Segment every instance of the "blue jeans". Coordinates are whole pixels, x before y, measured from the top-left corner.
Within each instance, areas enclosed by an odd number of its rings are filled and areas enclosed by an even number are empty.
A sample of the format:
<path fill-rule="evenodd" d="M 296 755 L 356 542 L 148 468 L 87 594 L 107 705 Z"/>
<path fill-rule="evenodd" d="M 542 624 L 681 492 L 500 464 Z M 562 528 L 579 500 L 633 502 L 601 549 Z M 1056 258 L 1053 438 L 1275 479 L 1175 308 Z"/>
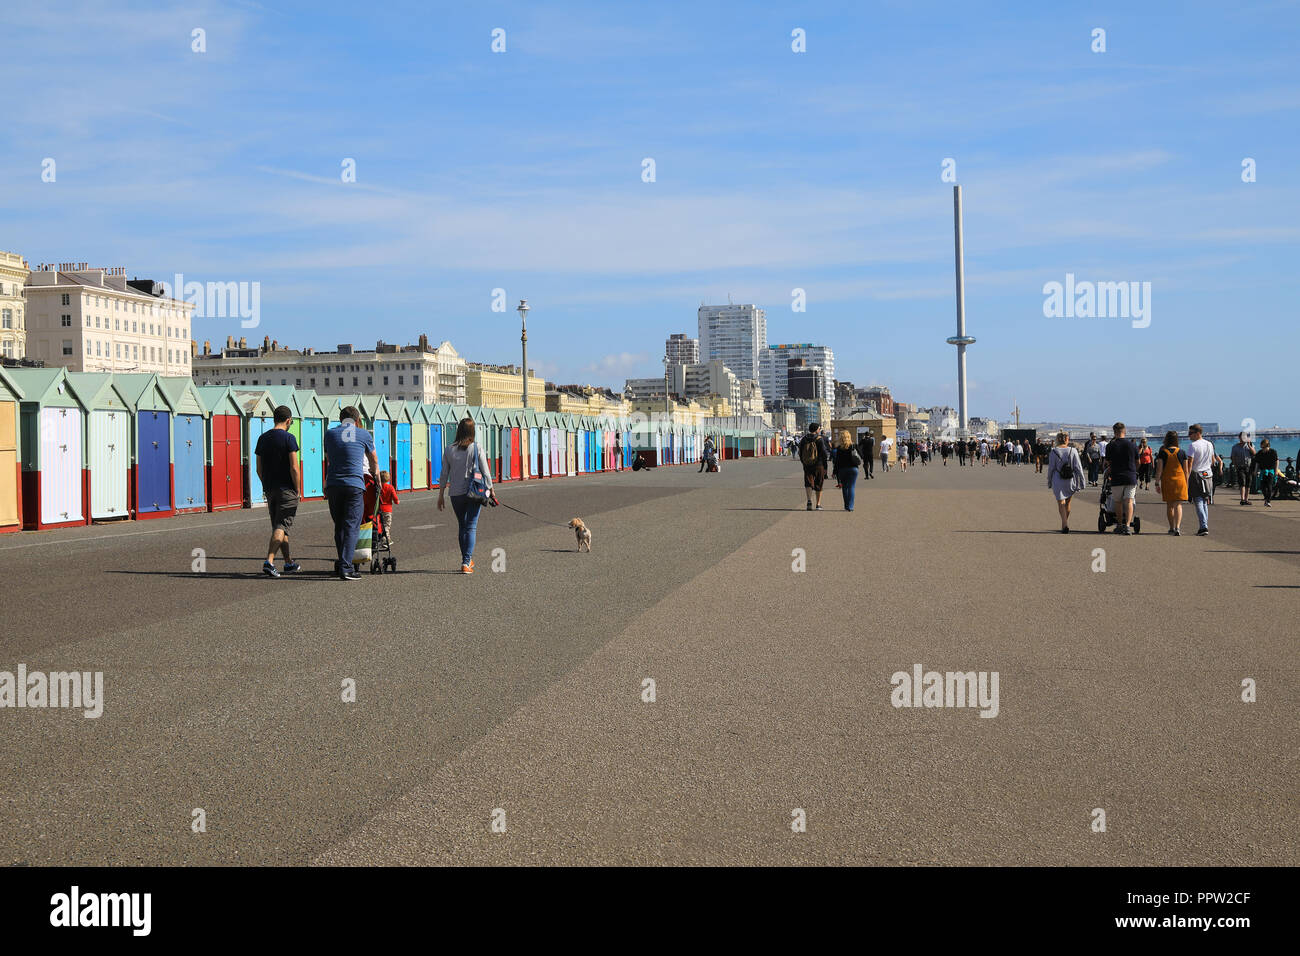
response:
<path fill-rule="evenodd" d="M 1195 496 L 1192 499 L 1194 504 L 1198 520 L 1198 528 L 1208 528 L 1209 503 L 1209 499 L 1205 497 Z"/>
<path fill-rule="evenodd" d="M 482 503 L 476 500 L 471 499 L 466 495 L 452 495 L 451 500 L 452 506 L 458 522 L 458 538 L 462 556 L 462 565 L 468 565 L 472 559 L 476 540 L 476 526 Z"/>
<path fill-rule="evenodd" d="M 859 468 L 841 468 L 838 472 L 837 476 L 841 484 L 845 510 L 850 511 L 854 510 L 855 494 L 855 489 L 859 474 Z"/>
<path fill-rule="evenodd" d="M 352 561 L 363 513 L 363 489 L 350 486 L 335 485 L 325 488 L 331 517 L 334 523 L 335 532 L 334 536 L 339 565 L 339 573 L 346 573 L 354 571 Z"/>

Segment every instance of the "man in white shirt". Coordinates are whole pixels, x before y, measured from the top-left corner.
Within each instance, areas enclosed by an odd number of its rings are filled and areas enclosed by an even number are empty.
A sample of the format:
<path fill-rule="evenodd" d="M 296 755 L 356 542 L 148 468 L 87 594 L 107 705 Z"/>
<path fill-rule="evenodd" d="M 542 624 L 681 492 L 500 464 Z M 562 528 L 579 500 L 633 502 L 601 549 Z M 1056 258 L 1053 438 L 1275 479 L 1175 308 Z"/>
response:
<path fill-rule="evenodd" d="M 1203 429 L 1198 423 L 1189 427 L 1190 443 L 1187 450 L 1190 467 L 1188 486 L 1188 495 L 1194 504 L 1198 520 L 1198 536 L 1208 536 L 1208 523 L 1209 505 L 1212 499 L 1214 486 L 1213 469 L 1217 456 L 1212 442 L 1203 438 Z"/>
<path fill-rule="evenodd" d="M 879 451 L 882 471 L 887 472 L 890 470 L 889 461 L 889 455 L 893 445 L 893 440 L 887 436 L 883 436 L 881 441 Z"/>

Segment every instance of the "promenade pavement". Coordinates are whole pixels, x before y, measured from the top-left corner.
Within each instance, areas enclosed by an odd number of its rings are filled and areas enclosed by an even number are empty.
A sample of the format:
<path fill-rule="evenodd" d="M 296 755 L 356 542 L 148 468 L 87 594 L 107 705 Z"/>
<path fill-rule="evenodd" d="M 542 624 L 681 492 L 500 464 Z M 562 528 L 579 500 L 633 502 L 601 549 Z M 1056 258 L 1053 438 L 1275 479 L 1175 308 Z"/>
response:
<path fill-rule="evenodd" d="M 293 535 L 308 574 L 272 581 L 257 575 L 268 529 L 264 513 L 245 511 L 0 538 L 5 583 L 0 670 L 103 670 L 106 702 L 98 720 L 60 710 L 0 710 L 0 863 L 138 864 L 851 863 L 886 864 L 1296 864 L 1300 724 L 1295 639 L 1300 608 L 1300 503 L 1241 509 L 1221 494 L 1207 538 L 1167 536 L 1156 496 L 1140 492 L 1141 536 L 1096 535 L 1096 488 L 1076 499 L 1075 534 L 1059 535 L 1052 496 L 1031 468 L 918 467 L 859 484 L 858 509 L 849 515 L 829 482 L 822 513 L 804 511 L 799 464 L 789 458 L 730 462 L 715 476 L 687 466 L 502 486 L 502 500 L 551 522 L 581 515 L 593 530 L 593 554 L 576 554 L 572 533 L 499 508 L 483 514 L 475 575 L 456 574 L 454 516 L 434 509 L 435 492 L 405 496 L 395 524 L 400 572 L 346 585 L 327 576 L 333 550 L 323 502 L 302 507 Z M 999 673 L 998 716 L 983 719 L 978 708 L 894 708 L 891 674 L 923 670 Z M 191 832 L 192 809 L 206 811 L 207 833 Z M 356 703 L 340 700 L 343 680 L 356 681 Z M 1244 679 L 1257 684 L 1257 702 L 1241 701 Z M 1093 832 L 1095 808 L 1106 811 L 1106 832 Z M 195 548 L 204 551 L 206 572 L 191 571 Z M 498 547 L 506 570 L 490 570 Z"/>

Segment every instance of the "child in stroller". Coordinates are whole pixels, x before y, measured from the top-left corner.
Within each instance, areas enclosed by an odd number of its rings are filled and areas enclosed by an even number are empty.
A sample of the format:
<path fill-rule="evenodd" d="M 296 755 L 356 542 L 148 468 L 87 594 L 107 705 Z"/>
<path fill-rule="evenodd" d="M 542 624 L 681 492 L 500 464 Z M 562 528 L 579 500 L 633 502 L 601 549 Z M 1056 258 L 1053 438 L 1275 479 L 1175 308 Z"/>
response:
<path fill-rule="evenodd" d="M 1118 523 L 1114 511 L 1113 495 L 1111 493 L 1111 481 L 1108 470 L 1103 476 L 1099 502 L 1098 533 L 1105 533 L 1108 527 Z M 1132 521 L 1132 529 L 1134 534 L 1139 534 L 1141 529 L 1140 517 L 1134 514 Z"/>
<path fill-rule="evenodd" d="M 392 520 L 392 506 L 397 500 L 396 493 L 389 481 L 389 473 L 383 471 L 378 484 L 370 474 L 366 473 L 363 500 L 363 513 L 372 516 L 371 574 L 397 571 L 397 560 L 392 554 L 391 524 Z"/>

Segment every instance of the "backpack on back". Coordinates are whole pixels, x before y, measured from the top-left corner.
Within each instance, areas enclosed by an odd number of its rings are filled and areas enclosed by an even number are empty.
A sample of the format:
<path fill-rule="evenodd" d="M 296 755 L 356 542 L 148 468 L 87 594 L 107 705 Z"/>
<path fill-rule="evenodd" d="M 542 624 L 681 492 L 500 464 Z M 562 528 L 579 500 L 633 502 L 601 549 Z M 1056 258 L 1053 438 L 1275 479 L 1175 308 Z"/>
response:
<path fill-rule="evenodd" d="M 820 461 L 820 455 L 819 442 L 813 438 L 809 438 L 804 441 L 801 447 L 800 454 L 800 459 L 803 465 L 808 468 L 814 468 Z"/>
<path fill-rule="evenodd" d="M 1064 480 L 1072 480 L 1074 476 L 1074 470 L 1071 463 L 1067 445 L 1067 450 L 1057 459 L 1060 463 L 1057 470 L 1057 474 Z"/>

